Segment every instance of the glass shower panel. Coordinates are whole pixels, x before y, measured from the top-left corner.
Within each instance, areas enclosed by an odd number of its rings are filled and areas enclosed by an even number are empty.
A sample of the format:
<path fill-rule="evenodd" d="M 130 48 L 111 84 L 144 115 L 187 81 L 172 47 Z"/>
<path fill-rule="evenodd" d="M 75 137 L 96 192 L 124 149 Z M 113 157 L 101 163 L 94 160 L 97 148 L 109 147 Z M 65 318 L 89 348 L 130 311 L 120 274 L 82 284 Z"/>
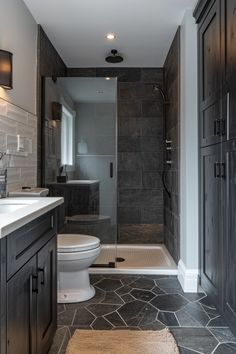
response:
<path fill-rule="evenodd" d="M 86 234 L 99 237 L 103 246 L 101 255 L 93 266 L 114 267 L 116 259 L 117 227 L 117 94 L 117 82 L 116 78 L 68 78 L 59 78 L 54 83 L 51 78 L 45 78 L 45 105 L 44 138 L 45 164 L 44 172 L 45 184 L 50 188 L 50 195 L 60 195 L 64 197 L 65 203 L 66 224 L 63 232 Z M 65 142 L 68 137 L 68 132 L 73 126 L 73 135 L 68 142 L 70 146 L 73 139 L 73 149 L 66 149 Z M 68 164 L 62 164 L 66 151 Z"/>

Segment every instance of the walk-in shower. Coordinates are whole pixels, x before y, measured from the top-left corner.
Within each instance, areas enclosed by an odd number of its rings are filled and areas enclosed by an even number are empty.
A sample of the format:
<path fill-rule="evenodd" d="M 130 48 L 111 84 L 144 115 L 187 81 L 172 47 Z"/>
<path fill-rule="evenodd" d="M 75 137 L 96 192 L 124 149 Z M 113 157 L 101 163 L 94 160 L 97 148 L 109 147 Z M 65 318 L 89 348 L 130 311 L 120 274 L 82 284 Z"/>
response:
<path fill-rule="evenodd" d="M 92 267 L 90 272 L 121 273 L 144 273 L 177 274 L 176 265 L 164 245 L 163 214 L 163 184 L 167 188 L 163 179 L 164 127 L 165 106 L 169 103 L 161 84 L 143 82 L 136 84 L 128 82 L 119 83 L 117 77 L 105 76 L 101 77 L 72 77 L 52 79 L 45 77 L 44 84 L 45 89 L 43 130 L 44 144 L 43 173 L 44 185 L 49 188 L 51 196 L 64 196 L 65 223 L 60 232 L 94 235 L 100 238 L 102 246 L 101 254 Z"/>

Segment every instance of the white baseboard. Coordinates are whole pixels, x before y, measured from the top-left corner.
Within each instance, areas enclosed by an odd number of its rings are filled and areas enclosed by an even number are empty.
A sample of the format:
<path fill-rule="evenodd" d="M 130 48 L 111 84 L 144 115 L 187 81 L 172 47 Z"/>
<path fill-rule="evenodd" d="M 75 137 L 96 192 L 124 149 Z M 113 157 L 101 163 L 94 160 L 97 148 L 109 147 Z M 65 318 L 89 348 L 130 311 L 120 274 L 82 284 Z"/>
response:
<path fill-rule="evenodd" d="M 185 265 L 181 259 L 178 264 L 178 279 L 182 287 L 184 292 L 189 293 L 197 292 L 198 290 L 198 269 L 187 269 Z"/>

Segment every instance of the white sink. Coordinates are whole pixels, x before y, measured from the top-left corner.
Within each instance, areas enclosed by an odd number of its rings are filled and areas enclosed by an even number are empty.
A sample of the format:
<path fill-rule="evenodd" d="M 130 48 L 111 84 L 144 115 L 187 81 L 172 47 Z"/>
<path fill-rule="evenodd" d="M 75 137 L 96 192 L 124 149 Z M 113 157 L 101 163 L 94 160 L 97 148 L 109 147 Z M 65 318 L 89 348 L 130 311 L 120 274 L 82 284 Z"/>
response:
<path fill-rule="evenodd" d="M 0 214 L 2 214 L 14 212 L 26 206 L 24 203 L 23 205 L 17 204 L 16 205 L 10 204 L 2 204 L 4 205 L 0 205 Z"/>
<path fill-rule="evenodd" d="M 5 200 L 0 200 L 0 214 L 11 213 L 16 211 L 20 209 L 33 204 L 37 202 L 36 200 L 13 200 L 3 199 Z"/>

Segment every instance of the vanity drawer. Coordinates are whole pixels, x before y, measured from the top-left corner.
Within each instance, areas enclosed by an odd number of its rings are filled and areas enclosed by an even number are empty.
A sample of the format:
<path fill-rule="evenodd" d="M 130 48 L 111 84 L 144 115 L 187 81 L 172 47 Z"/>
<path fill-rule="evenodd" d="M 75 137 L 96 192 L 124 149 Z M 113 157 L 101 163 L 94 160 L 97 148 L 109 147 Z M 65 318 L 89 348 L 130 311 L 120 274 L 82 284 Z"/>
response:
<path fill-rule="evenodd" d="M 26 225 L 15 231 L 11 234 L 7 236 L 7 240 L 6 244 L 7 250 L 7 280 L 13 276 L 31 257 L 35 255 L 38 250 L 51 238 L 56 234 L 56 211 L 52 210 Z"/>

